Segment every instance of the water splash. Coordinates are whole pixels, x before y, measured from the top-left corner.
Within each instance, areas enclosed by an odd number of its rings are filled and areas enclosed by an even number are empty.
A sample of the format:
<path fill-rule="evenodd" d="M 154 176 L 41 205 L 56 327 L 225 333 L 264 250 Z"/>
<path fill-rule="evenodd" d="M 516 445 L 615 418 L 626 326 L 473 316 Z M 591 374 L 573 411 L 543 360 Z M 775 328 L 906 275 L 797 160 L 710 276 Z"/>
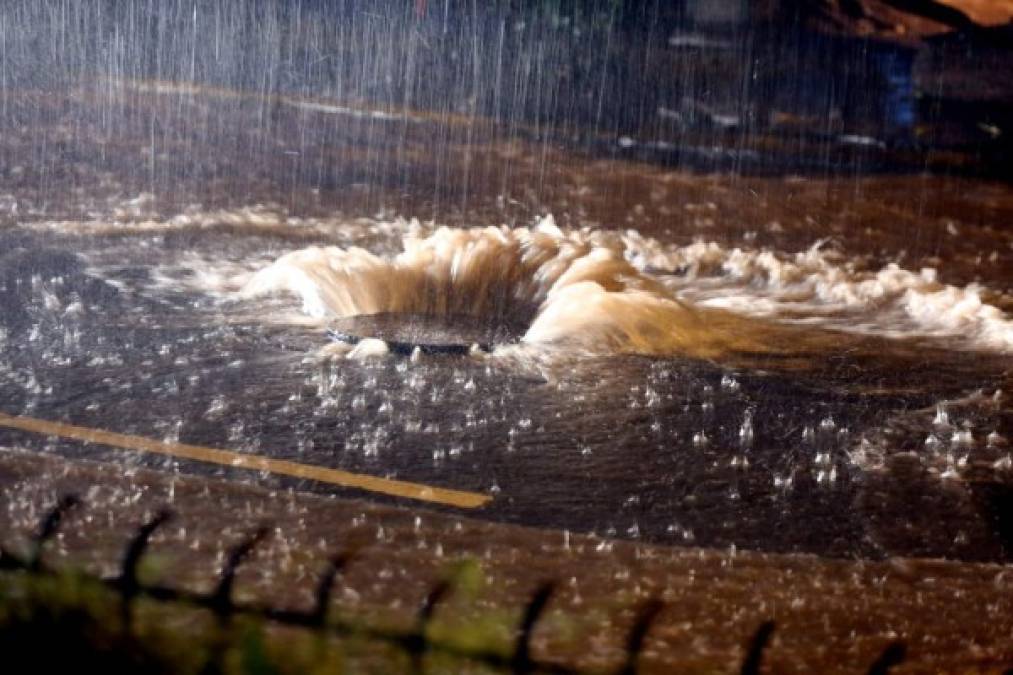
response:
<path fill-rule="evenodd" d="M 150 269 L 150 282 L 161 291 L 196 291 L 212 302 L 289 291 L 302 298 L 304 313 L 283 312 L 280 305 L 255 308 L 256 319 L 274 323 L 324 325 L 335 318 L 388 312 L 449 317 L 455 315 L 523 329 L 522 348 L 497 352 L 528 357 L 559 353 L 600 355 L 635 353 L 659 356 L 681 354 L 732 362 L 734 356 L 767 354 L 813 357 L 841 348 L 842 333 L 902 340 L 929 338 L 951 348 L 1008 353 L 1013 350 L 1013 320 L 992 302 L 1002 303 L 1001 292 L 974 283 L 961 288 L 940 282 L 935 269 L 912 271 L 891 264 L 877 271 L 820 242 L 796 253 L 746 247 L 734 248 L 703 240 L 689 245 L 663 244 L 636 231 L 562 230 L 548 216 L 530 228 L 499 227 L 456 229 L 381 215 L 374 218 L 351 218 L 338 214 L 310 218 L 294 216 L 278 205 L 206 210 L 195 204 L 172 216 L 150 211 L 144 195 L 107 204 L 114 213 L 83 221 L 33 221 L 28 229 L 70 233 L 102 233 L 107 222 L 119 233 L 146 234 L 225 227 L 256 235 L 328 242 L 288 253 L 272 263 L 273 250 L 243 250 L 223 255 L 181 254 L 159 262 Z M 92 274 L 115 286 L 122 261 L 91 253 L 88 262 Z M 847 347 L 862 348 L 860 338 Z"/>
<path fill-rule="evenodd" d="M 321 319 L 385 313 L 417 315 L 477 317 L 492 324 L 505 323 L 526 325 L 521 341 L 525 346 L 562 347 L 568 352 L 590 354 L 633 353 L 654 355 L 677 354 L 710 357 L 733 350 L 760 351 L 768 347 L 747 334 L 730 331 L 728 314 L 696 309 L 675 297 L 657 278 L 638 269 L 628 261 L 626 248 L 618 234 L 587 230 L 564 233 L 549 217 L 530 228 L 493 227 L 468 229 L 439 228 L 427 236 L 414 229 L 404 240 L 404 251 L 393 259 L 381 257 L 359 248 L 311 247 L 289 253 L 256 274 L 243 286 L 242 295 L 248 298 L 285 290 L 301 297 L 305 313 Z"/>
<path fill-rule="evenodd" d="M 623 236 L 632 261 L 638 268 L 669 271 L 663 275 L 667 288 L 701 307 L 720 308 L 743 314 L 826 327 L 837 330 L 895 338 L 920 337 L 959 339 L 962 347 L 1001 352 L 1013 352 L 1013 321 L 1000 309 L 987 301 L 990 291 L 977 283 L 961 288 L 939 282 L 937 269 L 925 268 L 915 272 L 891 263 L 878 270 L 866 270 L 832 250 L 826 250 L 824 240 L 792 256 L 766 250 L 726 248 L 714 242 L 697 242 L 688 246 L 664 246 L 631 230 Z"/>

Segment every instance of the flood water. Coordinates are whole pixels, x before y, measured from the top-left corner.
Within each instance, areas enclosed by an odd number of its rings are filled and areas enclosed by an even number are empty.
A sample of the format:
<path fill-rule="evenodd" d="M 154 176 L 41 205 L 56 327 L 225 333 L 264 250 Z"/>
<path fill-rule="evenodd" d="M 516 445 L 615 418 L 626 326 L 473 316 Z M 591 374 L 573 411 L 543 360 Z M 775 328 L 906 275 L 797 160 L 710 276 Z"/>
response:
<path fill-rule="evenodd" d="M 414 213 L 428 219 L 442 206 L 381 182 L 327 190 L 289 178 L 288 154 L 263 152 L 264 190 L 242 173 L 244 154 L 215 143 L 157 147 L 162 162 L 226 166 L 217 182 L 181 181 L 166 195 L 147 192 L 144 178 L 120 169 L 131 154 L 143 164 L 147 140 L 140 134 L 134 147 L 120 137 L 104 158 L 82 151 L 39 191 L 14 188 L 4 197 L 2 394 L 6 412 L 486 493 L 495 497 L 479 517 L 662 543 L 870 557 L 916 555 L 1005 560 L 1009 524 L 1002 513 L 1010 482 L 1009 353 L 1013 324 L 1000 310 L 1008 305 L 1010 239 L 998 226 L 1013 210 L 1013 200 L 1000 184 L 918 176 L 730 179 L 553 149 L 551 176 L 540 182 L 532 173 L 540 148 L 513 141 L 514 193 L 502 193 L 490 157 L 502 147 L 452 148 L 485 165 L 465 205 L 432 224 L 407 222 Z M 243 285 L 283 255 L 313 246 L 360 247 L 386 265 L 409 241 L 424 241 L 442 225 L 457 228 L 503 224 L 517 228 L 555 228 L 548 237 L 616 235 L 607 243 L 654 294 L 696 309 L 695 321 L 722 339 L 671 343 L 653 324 L 622 332 L 582 297 L 575 301 L 579 318 L 551 315 L 549 337 L 499 345 L 491 354 L 348 357 L 326 346 L 334 312 L 303 313 L 303 299 L 284 293 L 252 298 Z M 336 488 L 3 431 L 3 443 L 67 455 L 328 492 Z M 217 92 L 134 93 L 130 97 L 138 120 L 187 107 L 234 115 L 233 128 L 244 129 L 243 107 L 221 106 Z M 275 123 L 292 134 L 335 123 L 335 115 L 293 110 Z M 87 92 L 41 99 L 83 125 L 89 120 Z M 449 296 L 474 292 L 459 273 L 436 291 Z M 893 230 L 904 219 L 923 222 L 918 241 Z M 341 129 L 351 137 L 371 122 L 341 117 Z M 956 190 L 978 190 L 972 212 Z M 406 154 L 426 139 L 399 137 Z M 351 288 L 379 282 L 352 274 Z M 271 140 L 282 147 L 292 136 L 275 132 Z M 44 134 L 60 134 L 58 118 Z"/>
<path fill-rule="evenodd" d="M 59 88 L 30 82 L 4 90 L 0 244 L 0 397 L 3 412 L 489 494 L 493 501 L 470 516 L 666 544 L 873 558 L 923 556 L 1006 562 L 1012 554 L 1013 320 L 1013 192 L 1000 180 L 877 164 L 773 161 L 753 174 L 680 163 L 633 151 L 626 135 L 601 146 L 477 114 L 461 117 L 325 96 L 104 75 Z M 464 354 L 350 353 L 327 336 L 356 315 L 385 315 L 382 327 L 351 323 L 365 337 L 381 337 L 404 314 L 409 335 L 418 316 L 469 317 L 489 339 L 451 334 L 453 344 L 490 343 Z M 0 430 L 0 444 L 67 456 L 368 499 L 386 499 L 305 481 Z"/>

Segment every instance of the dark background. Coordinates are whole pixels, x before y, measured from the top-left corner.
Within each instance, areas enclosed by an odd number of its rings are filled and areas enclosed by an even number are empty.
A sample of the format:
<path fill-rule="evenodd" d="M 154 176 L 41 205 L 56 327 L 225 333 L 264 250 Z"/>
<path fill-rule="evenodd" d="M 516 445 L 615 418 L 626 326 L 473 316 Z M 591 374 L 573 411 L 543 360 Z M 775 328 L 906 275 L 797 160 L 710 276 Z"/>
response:
<path fill-rule="evenodd" d="M 611 0 L 542 2 L 445 0 L 292 1 L 222 0 L 60 1 L 11 0 L 0 9 L 2 110 L 18 90 L 77 85 L 98 78 L 187 82 L 271 95 L 280 93 L 366 105 L 492 120 L 507 133 L 551 137 L 590 147 L 634 148 L 678 165 L 694 159 L 693 148 L 717 146 L 739 152 L 730 169 L 743 169 L 742 149 L 776 148 L 782 157 L 826 167 L 840 162 L 840 146 L 875 154 L 893 153 L 892 163 L 917 168 L 934 165 L 925 153 L 956 150 L 967 156 L 960 168 L 993 174 L 1004 174 L 1013 118 L 1010 25 L 981 26 L 960 10 L 938 3 L 909 0 L 774 2 L 630 1 Z"/>

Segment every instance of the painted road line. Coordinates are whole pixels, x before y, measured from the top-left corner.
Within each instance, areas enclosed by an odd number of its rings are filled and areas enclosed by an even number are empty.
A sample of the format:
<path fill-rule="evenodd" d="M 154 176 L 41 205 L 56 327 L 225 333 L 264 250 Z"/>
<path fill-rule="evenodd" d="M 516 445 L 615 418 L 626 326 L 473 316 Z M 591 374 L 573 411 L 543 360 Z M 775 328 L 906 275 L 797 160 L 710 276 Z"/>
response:
<path fill-rule="evenodd" d="M 142 437 L 20 416 L 10 416 L 0 412 L 0 426 L 41 434 L 94 443 L 141 452 L 157 454 L 225 466 L 268 472 L 388 495 L 463 508 L 475 508 L 483 506 L 493 499 L 489 495 L 443 488 L 355 473 L 324 467 L 206 447 L 161 441 Z"/>

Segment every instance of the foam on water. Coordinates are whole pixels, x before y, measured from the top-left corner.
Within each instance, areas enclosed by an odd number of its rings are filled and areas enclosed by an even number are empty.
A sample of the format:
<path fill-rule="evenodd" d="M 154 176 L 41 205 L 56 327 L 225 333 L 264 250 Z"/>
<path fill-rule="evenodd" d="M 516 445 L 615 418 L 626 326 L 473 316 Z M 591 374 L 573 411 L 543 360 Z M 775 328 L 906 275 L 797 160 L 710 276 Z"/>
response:
<path fill-rule="evenodd" d="M 525 326 L 522 348 L 544 353 L 550 346 L 585 354 L 635 353 L 652 355 L 683 354 L 716 359 L 734 352 L 820 353 L 828 344 L 815 328 L 894 338 L 934 338 L 949 347 L 1006 353 L 1013 351 L 1013 319 L 989 302 L 989 289 L 977 284 L 960 287 L 941 283 L 935 269 L 908 270 L 894 263 L 872 270 L 819 242 L 800 252 L 791 253 L 699 241 L 689 245 L 665 244 L 634 231 L 562 230 L 549 216 L 529 228 L 495 227 L 460 229 L 385 217 L 295 217 L 276 204 L 230 209 L 204 209 L 195 204 L 174 215 L 159 215 L 150 195 L 111 201 L 85 221 L 28 219 L 21 227 L 76 235 L 113 233 L 155 237 L 171 231 L 229 229 L 266 237 L 281 236 L 292 248 L 307 240 L 331 243 L 293 250 L 272 262 L 273 252 L 175 252 L 150 266 L 150 283 L 169 291 L 191 290 L 226 300 L 289 292 L 302 298 L 300 317 L 276 307 L 259 317 L 266 322 L 324 325 L 332 318 L 381 313 L 461 315 Z M 98 277 L 123 262 L 114 256 L 108 262 L 89 260 Z"/>
<path fill-rule="evenodd" d="M 732 349 L 762 351 L 764 344 L 730 330 L 724 312 L 698 311 L 674 296 L 659 279 L 635 267 L 628 259 L 621 237 L 611 233 L 590 231 L 562 232 L 549 217 L 532 228 L 493 227 L 468 229 L 438 228 L 426 237 L 417 229 L 405 236 L 403 253 L 389 259 L 358 248 L 313 247 L 291 252 L 257 273 L 243 286 L 242 295 L 252 297 L 286 290 L 301 297 L 305 313 L 321 319 L 383 313 L 444 316 L 466 315 L 494 322 L 519 322 L 528 327 L 521 340 L 527 346 L 564 346 L 568 351 L 595 354 L 619 353 L 717 355 Z"/>
<path fill-rule="evenodd" d="M 852 262 L 836 260 L 840 257 L 823 249 L 823 241 L 792 256 L 765 250 L 726 248 L 712 242 L 700 242 L 684 247 L 665 246 L 630 231 L 623 237 L 633 263 L 643 269 L 658 269 L 673 273 L 662 275 L 669 290 L 700 307 L 721 308 L 743 314 L 818 325 L 838 330 L 897 338 L 914 337 L 960 338 L 962 347 L 1001 352 L 1013 351 L 1013 322 L 1003 311 L 982 299 L 987 290 L 976 283 L 961 288 L 939 282 L 936 269 L 926 268 L 914 272 L 891 263 L 876 271 L 859 270 Z"/>
<path fill-rule="evenodd" d="M 961 347 L 1002 352 L 1013 350 L 1013 323 L 1000 309 L 984 302 L 980 286 L 960 288 L 939 283 L 934 270 L 908 271 L 892 263 L 877 272 L 861 271 L 816 245 L 793 256 L 765 250 L 727 249 L 713 242 L 669 247 L 632 231 L 621 233 L 591 230 L 563 231 L 548 217 L 531 228 L 488 227 L 471 229 L 407 227 L 401 254 L 386 258 L 357 247 L 315 246 L 290 252 L 251 276 L 240 291 L 244 298 L 289 291 L 301 298 L 304 312 L 326 324 L 328 318 L 381 313 L 468 315 L 492 321 L 521 321 L 527 328 L 521 342 L 528 347 L 565 347 L 570 353 L 718 356 L 732 352 L 781 351 L 787 341 L 804 352 L 804 342 L 775 328 L 786 323 L 898 338 L 910 337 L 961 338 Z"/>

